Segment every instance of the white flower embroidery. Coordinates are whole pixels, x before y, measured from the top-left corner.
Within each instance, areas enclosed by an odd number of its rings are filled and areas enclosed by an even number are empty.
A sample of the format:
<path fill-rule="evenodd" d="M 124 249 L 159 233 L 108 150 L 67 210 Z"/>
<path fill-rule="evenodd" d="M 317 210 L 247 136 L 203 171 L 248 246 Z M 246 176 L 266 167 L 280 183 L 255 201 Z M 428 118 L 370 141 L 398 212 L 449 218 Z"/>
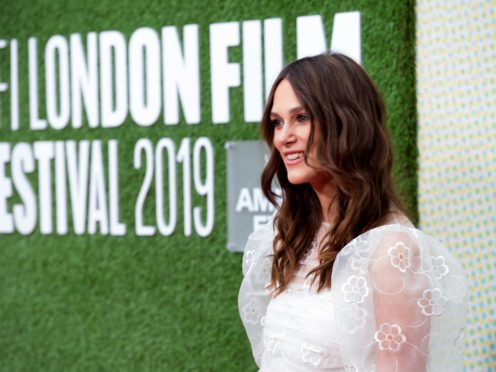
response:
<path fill-rule="evenodd" d="M 368 244 L 368 240 L 357 240 L 356 245 L 356 249 L 355 253 L 351 258 L 351 268 L 355 271 L 359 271 L 363 273 L 367 272 L 367 262 Z"/>
<path fill-rule="evenodd" d="M 400 326 L 395 324 L 383 323 L 380 327 L 379 331 L 375 331 L 374 338 L 379 344 L 379 348 L 382 350 L 388 350 L 396 352 L 400 350 L 401 346 L 406 340 L 406 336 L 403 334 Z"/>
<path fill-rule="evenodd" d="M 260 323 L 262 326 L 263 327 L 265 326 L 265 322 L 266 318 L 265 316 L 261 317 L 260 322 Z"/>
<path fill-rule="evenodd" d="M 354 333 L 355 331 L 364 327 L 365 325 L 366 311 L 355 304 L 353 304 L 347 308 L 346 324 L 346 328 L 350 333 Z"/>
<path fill-rule="evenodd" d="M 388 256 L 390 257 L 390 261 L 392 266 L 398 269 L 402 272 L 405 273 L 407 269 L 411 267 L 411 254 L 410 247 L 406 246 L 403 242 L 397 242 L 396 244 L 388 249 Z"/>
<path fill-rule="evenodd" d="M 253 258 L 254 258 L 255 250 L 250 250 L 245 252 L 245 263 L 247 268 L 247 272 L 251 267 Z"/>
<path fill-rule="evenodd" d="M 368 263 L 366 259 L 360 257 L 354 256 L 351 259 L 351 267 L 354 271 L 358 271 L 362 273 L 365 273 L 367 270 L 367 265 Z"/>
<path fill-rule="evenodd" d="M 449 267 L 445 264 L 445 259 L 442 255 L 437 257 L 432 257 L 432 262 L 433 266 L 434 274 L 437 279 L 441 279 L 443 276 L 447 275 L 449 271 Z"/>
<path fill-rule="evenodd" d="M 278 340 L 274 338 L 269 338 L 266 342 L 266 346 L 265 346 L 267 351 L 273 354 L 277 352 L 277 349 L 279 345 L 279 340 Z"/>
<path fill-rule="evenodd" d="M 271 269 L 272 261 L 271 257 L 265 257 L 258 267 L 258 269 L 256 275 L 256 279 L 261 283 L 266 284 L 270 281 Z"/>
<path fill-rule="evenodd" d="M 366 280 L 364 277 L 360 277 L 353 275 L 347 281 L 347 282 L 342 285 L 341 290 L 343 294 L 344 301 L 350 303 L 350 302 L 355 303 L 362 303 L 369 292 L 369 288 L 368 288 Z"/>
<path fill-rule="evenodd" d="M 446 300 L 439 288 L 429 289 L 424 290 L 423 295 L 417 302 L 418 306 L 420 307 L 423 314 L 427 316 L 435 315 L 439 315 L 443 312 L 445 304 L 446 304 Z"/>
<path fill-rule="evenodd" d="M 345 371 L 353 372 L 357 372 L 358 371 L 357 367 L 356 367 L 353 365 L 345 365 L 344 368 Z"/>
<path fill-rule="evenodd" d="M 257 324 L 260 320 L 260 314 L 257 308 L 255 300 L 252 297 L 249 302 L 242 308 L 242 316 L 244 321 L 248 323 Z"/>
<path fill-rule="evenodd" d="M 322 360 L 327 354 L 323 348 L 317 346 L 311 345 L 304 343 L 301 348 L 302 354 L 302 358 L 303 362 L 313 364 L 311 365 L 318 366 L 322 361 Z"/>

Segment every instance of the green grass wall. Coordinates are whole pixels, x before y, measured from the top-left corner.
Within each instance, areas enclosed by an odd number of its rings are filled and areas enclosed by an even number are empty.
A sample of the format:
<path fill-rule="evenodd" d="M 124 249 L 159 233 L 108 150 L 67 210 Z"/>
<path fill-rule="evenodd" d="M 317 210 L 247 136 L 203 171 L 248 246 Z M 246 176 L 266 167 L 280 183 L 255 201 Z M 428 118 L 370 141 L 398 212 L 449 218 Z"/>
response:
<path fill-rule="evenodd" d="M 229 140 L 258 139 L 259 125 L 244 123 L 242 88 L 231 89 L 231 118 L 228 124 L 217 126 L 211 124 L 209 46 L 209 24 L 220 22 L 283 18 L 284 62 L 296 59 L 296 16 L 320 14 L 325 22 L 329 41 L 334 13 L 348 11 L 361 11 L 362 63 L 379 85 L 388 106 L 390 130 L 396 147 L 396 176 L 400 190 L 412 214 L 416 219 L 416 125 L 414 59 L 414 1 L 269 1 L 249 2 L 237 0 L 213 2 L 193 1 L 118 1 L 4 0 L 0 5 L 0 40 L 18 39 L 19 47 L 20 130 L 8 130 L 10 96 L 0 95 L 1 114 L 0 142 L 16 143 L 43 140 L 119 140 L 120 216 L 129 225 L 126 236 L 77 235 L 70 228 L 67 235 L 41 234 L 38 228 L 29 236 L 0 234 L 0 371 L 252 371 L 256 369 L 237 311 L 237 293 L 241 279 L 241 255 L 226 251 L 226 184 L 224 143 Z M 183 117 L 177 126 L 164 126 L 161 116 L 157 123 L 146 128 L 135 125 L 129 116 L 121 127 L 114 129 L 89 129 L 84 121 L 82 129 L 32 131 L 28 129 L 29 112 L 27 39 L 33 36 L 39 39 L 39 69 L 43 68 L 42 47 L 52 35 L 120 30 L 127 38 L 139 27 L 150 27 L 159 32 L 162 27 L 172 24 L 180 29 L 187 24 L 198 24 L 200 28 L 201 103 L 201 124 L 185 125 Z M 135 143 L 139 138 L 149 138 L 154 144 L 162 137 L 171 137 L 178 145 L 183 137 L 195 138 L 208 136 L 215 147 L 215 220 L 213 232 L 207 237 L 183 236 L 183 219 L 179 213 L 176 233 L 168 238 L 158 235 L 148 237 L 136 236 L 133 231 L 136 196 L 145 171 L 133 169 L 132 156 Z M 9 70 L 7 49 L 0 49 L 0 78 L 8 82 Z M 230 49 L 230 61 L 242 63 L 241 46 Z M 36 171 L 29 177 L 34 188 L 37 184 Z M 46 108 L 41 104 L 40 115 L 46 115 Z M 145 218 L 155 212 L 148 207 Z M 9 206 L 20 197 L 14 194 Z M 40 85 L 40 102 L 45 99 Z"/>

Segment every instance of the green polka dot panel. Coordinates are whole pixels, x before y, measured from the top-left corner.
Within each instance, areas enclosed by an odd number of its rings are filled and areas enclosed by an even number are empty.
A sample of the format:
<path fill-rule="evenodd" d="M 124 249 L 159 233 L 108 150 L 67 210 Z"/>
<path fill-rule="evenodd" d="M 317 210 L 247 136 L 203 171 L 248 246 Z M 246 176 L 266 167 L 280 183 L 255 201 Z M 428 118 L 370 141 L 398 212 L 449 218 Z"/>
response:
<path fill-rule="evenodd" d="M 468 274 L 471 292 L 465 344 L 465 371 L 492 371 L 496 369 L 496 249 L 496 35 L 496 5 L 493 0 L 464 1 L 460 0 L 433 1 L 420 0 L 416 4 L 417 22 L 416 32 L 417 44 L 417 72 L 419 171 L 419 210 L 421 227 L 447 244 L 455 255 L 460 259 Z"/>

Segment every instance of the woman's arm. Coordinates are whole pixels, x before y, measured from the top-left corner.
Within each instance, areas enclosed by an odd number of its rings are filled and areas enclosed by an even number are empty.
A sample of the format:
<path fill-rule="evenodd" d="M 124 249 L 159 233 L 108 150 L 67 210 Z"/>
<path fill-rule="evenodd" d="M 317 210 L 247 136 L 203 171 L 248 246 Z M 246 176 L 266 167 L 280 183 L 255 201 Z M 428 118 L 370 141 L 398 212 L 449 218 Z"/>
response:
<path fill-rule="evenodd" d="M 395 233 L 383 237 L 374 252 L 369 267 L 372 292 L 375 326 L 374 339 L 376 343 L 375 350 L 375 371 L 380 372 L 398 371 L 407 372 L 422 372 L 426 370 L 429 345 L 428 340 L 430 332 L 430 317 L 424 314 L 417 302 L 430 287 L 428 277 L 421 272 L 421 256 L 419 247 L 407 234 Z"/>
<path fill-rule="evenodd" d="M 332 288 L 336 324 L 340 349 L 344 365 L 354 371 L 380 372 L 399 371 L 457 371 L 462 369 L 463 345 L 463 329 L 465 325 L 467 305 L 467 285 L 463 269 L 443 245 L 416 229 L 397 225 L 392 225 L 372 230 L 352 241 L 339 253 L 333 269 Z"/>

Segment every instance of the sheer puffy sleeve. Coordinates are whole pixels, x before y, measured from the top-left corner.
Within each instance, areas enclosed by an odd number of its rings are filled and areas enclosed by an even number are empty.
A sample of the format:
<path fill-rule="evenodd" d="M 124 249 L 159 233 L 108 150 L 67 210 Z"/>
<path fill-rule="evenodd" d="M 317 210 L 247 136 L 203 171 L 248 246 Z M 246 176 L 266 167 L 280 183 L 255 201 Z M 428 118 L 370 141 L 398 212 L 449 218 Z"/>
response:
<path fill-rule="evenodd" d="M 335 262 L 332 275 L 333 297 L 339 345 L 343 363 L 350 371 L 399 371 L 403 372 L 438 371 L 461 371 L 463 363 L 463 338 L 467 307 L 467 282 L 463 269 L 442 244 L 416 229 L 398 225 L 389 225 L 371 230 L 350 242 L 339 254 Z"/>
<path fill-rule="evenodd" d="M 273 242 L 275 234 L 273 228 L 273 219 L 272 219 L 262 227 L 256 230 L 249 236 L 244 252 L 242 265 L 244 278 L 241 285 L 238 300 L 238 305 L 241 319 L 246 330 L 252 349 L 253 355 L 256 363 L 260 368 L 260 363 L 263 352 L 263 323 L 270 297 L 269 291 L 267 287 L 270 282 L 271 269 L 272 265 Z"/>

